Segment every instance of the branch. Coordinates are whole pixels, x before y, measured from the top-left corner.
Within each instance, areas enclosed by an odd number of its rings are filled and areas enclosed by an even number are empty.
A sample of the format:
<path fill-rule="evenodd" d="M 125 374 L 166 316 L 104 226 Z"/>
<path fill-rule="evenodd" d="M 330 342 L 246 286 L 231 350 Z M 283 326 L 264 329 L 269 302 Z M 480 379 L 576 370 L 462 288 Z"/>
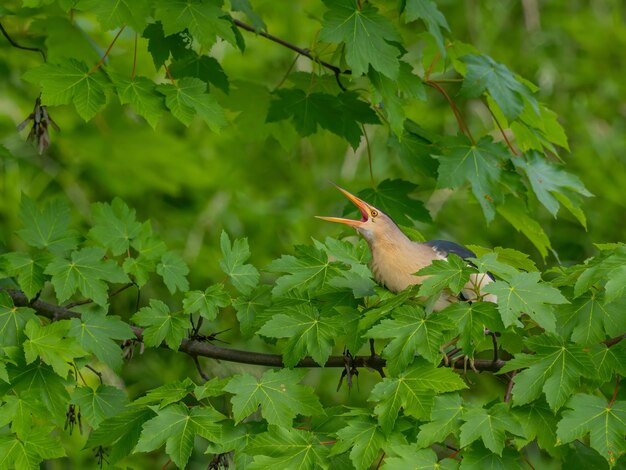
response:
<path fill-rule="evenodd" d="M 302 48 L 271 34 L 264 31 L 258 31 L 252 26 L 240 20 L 233 18 L 233 21 L 236 26 L 247 31 L 255 33 L 269 40 L 285 47 L 291 50 L 332 71 L 335 75 L 339 87 L 344 91 L 347 90 L 341 82 L 339 78 L 342 73 L 347 75 L 351 74 L 351 70 L 342 70 L 338 67 L 325 61 L 321 60 L 315 56 L 307 49 Z"/>
<path fill-rule="evenodd" d="M 1 23 L 0 24 L 0 31 L 12 46 L 18 49 L 36 52 L 39 52 L 42 56 L 44 62 L 46 62 L 47 58 L 44 50 L 40 49 L 41 48 L 33 47 L 23 46 L 15 42 L 9 35 Z"/>
<path fill-rule="evenodd" d="M 279 368 L 284 367 L 283 360 L 281 355 L 219 347 L 206 342 L 189 339 L 184 339 L 178 350 L 192 356 L 200 356 L 232 362 Z M 38 300 L 30 302 L 23 292 L 15 289 L 0 288 L 10 296 L 16 306 L 33 308 L 41 315 L 54 320 L 74 318 L 80 318 L 80 313 Z M 345 360 L 343 356 L 331 356 L 323 366 L 318 365 L 310 356 L 303 359 L 295 366 L 303 368 L 317 368 L 321 367 L 334 368 L 345 368 Z M 355 356 L 352 361 L 356 367 L 364 367 L 375 370 L 380 370 L 385 366 L 386 360 L 377 355 Z M 474 359 L 475 370 L 481 371 L 498 372 L 508 361 L 486 359 Z M 143 329 L 135 326 L 131 326 L 138 341 L 142 341 Z M 445 365 L 442 360 L 441 366 L 449 366 L 459 369 L 463 369 L 465 364 L 457 362 Z"/>

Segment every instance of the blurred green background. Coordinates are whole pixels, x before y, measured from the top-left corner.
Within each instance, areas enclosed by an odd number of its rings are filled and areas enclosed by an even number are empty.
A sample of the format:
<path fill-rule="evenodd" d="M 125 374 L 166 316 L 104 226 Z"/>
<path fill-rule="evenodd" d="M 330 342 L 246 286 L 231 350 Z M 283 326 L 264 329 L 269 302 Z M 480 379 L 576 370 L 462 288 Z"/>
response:
<path fill-rule="evenodd" d="M 156 228 L 192 264 L 192 281 L 205 284 L 219 277 L 216 258 L 218 236 L 223 227 L 233 235 L 249 237 L 255 263 L 261 267 L 296 244 L 338 233 L 339 228 L 316 220 L 312 216 L 339 214 L 346 201 L 330 186 L 333 181 L 355 191 L 371 186 L 365 145 L 354 152 L 346 142 L 325 131 L 301 140 L 288 122 L 264 124 L 270 91 L 283 84 L 296 54 L 253 34 L 245 33 L 246 50 L 243 54 L 222 42 L 211 51 L 231 77 L 246 77 L 230 83 L 229 96 L 212 87 L 229 113 L 230 125 L 217 135 L 198 120 L 188 129 L 165 114 L 155 132 L 129 109 L 113 102 L 91 122 L 85 124 L 70 106 L 49 109 L 62 132 L 52 132 L 52 146 L 42 158 L 25 142 L 26 129 L 18 136 L 14 127 L 28 115 L 39 90 L 20 79 L 24 71 L 41 63 L 40 55 L 11 48 L 4 37 L 0 43 L 0 140 L 18 159 L 2 161 L 1 241 L 10 247 L 19 242 L 11 235 L 21 190 L 34 197 L 64 193 L 79 212 L 88 218 L 89 203 L 120 196 L 137 209 L 140 219 L 152 218 Z M 544 227 L 563 263 L 582 260 L 594 252 L 591 243 L 622 240 L 625 227 L 623 189 L 626 185 L 625 152 L 626 83 L 625 79 L 626 7 L 619 1 L 438 1 L 449 22 L 454 37 L 471 44 L 540 86 L 539 99 L 557 113 L 569 136 L 571 152 L 560 154 L 570 172 L 577 174 L 596 197 L 583 202 L 588 218 L 588 233 L 563 211 L 556 220 L 543 209 L 535 215 Z M 400 177 L 421 185 L 418 196 L 433 210 L 434 224 L 418 227 L 428 237 L 449 238 L 461 243 L 512 247 L 529 253 L 538 261 L 542 260 L 530 243 L 500 218 L 487 226 L 478 206 L 468 205 L 466 193 L 431 193 L 435 183 L 403 167 L 384 127 L 372 125 L 366 129 L 371 142 L 375 181 Z M 69 51 L 57 46 L 66 30 L 67 15 L 59 9 L 56 28 L 47 22 L 38 23 L 32 9 L 19 8 L 21 2 L 8 2 L 6 8 L 16 13 L 2 18 L 4 26 L 18 39 L 34 42 L 45 41 L 50 61 L 65 54 L 78 55 L 88 63 L 95 63 L 113 38 L 113 32 L 102 33 L 92 17 L 77 16 L 73 49 Z M 320 2 L 291 2 L 278 8 L 272 1 L 252 2 L 272 33 L 302 47 L 313 47 L 324 9 Z M 429 102 L 409 113 L 424 128 L 456 133 L 456 121 L 445 101 L 429 88 Z M 108 57 L 119 67 L 132 68 L 133 31 L 124 31 Z M 471 128 L 479 132 L 492 124 L 485 108 L 468 102 L 462 110 Z M 146 49 L 147 40 L 139 39 L 138 74 L 159 76 Z M 311 63 L 300 57 L 294 70 L 311 70 Z M 396 2 L 382 2 L 381 7 L 394 7 Z M 404 34 L 416 33 L 407 26 Z M 555 264 L 553 256 L 546 263 Z"/>
<path fill-rule="evenodd" d="M 221 42 L 211 50 L 232 80 L 228 95 L 212 87 L 228 113 L 229 125 L 217 135 L 197 120 L 188 129 L 166 113 L 154 132 L 140 117 L 113 101 L 89 123 L 83 122 L 72 107 L 54 107 L 49 110 L 62 132 L 52 131 L 52 145 L 42 157 L 25 140 L 27 129 L 18 134 L 14 128 L 30 113 L 39 89 L 21 80 L 23 72 L 41 63 L 40 55 L 13 48 L 0 36 L 0 141 L 14 155 L 0 160 L 0 251 L 21 248 L 22 242 L 14 235 L 21 192 L 38 200 L 63 194 L 74 207 L 77 227 L 86 226 L 90 203 L 120 197 L 137 210 L 139 220 L 152 219 L 154 229 L 189 263 L 191 288 L 202 288 L 224 279 L 218 265 L 220 231 L 224 229 L 234 237 L 248 237 L 254 264 L 260 268 L 298 244 L 340 233 L 340 227 L 317 220 L 313 215 L 340 215 L 346 201 L 332 186 L 332 181 L 354 192 L 371 186 L 366 145 L 353 151 L 345 141 L 325 131 L 301 140 L 288 122 L 264 123 L 271 91 L 284 84 L 296 56 L 293 52 L 245 31 L 246 49 L 244 54 Z M 557 220 L 543 209 L 532 215 L 545 228 L 562 263 L 580 262 L 594 253 L 593 243 L 624 241 L 626 228 L 626 78 L 626 6 L 622 0 L 444 0 L 436 2 L 450 24 L 452 36 L 477 48 L 539 86 L 538 98 L 557 114 L 568 135 L 571 151 L 560 154 L 569 171 L 577 175 L 595 196 L 583 202 L 588 221 L 587 231 L 562 210 Z M 416 196 L 430 207 L 434 223 L 417 225 L 427 238 L 447 238 L 463 244 L 511 247 L 530 254 L 543 267 L 542 259 L 530 242 L 499 217 L 488 226 L 478 205 L 468 202 L 467 193 L 434 191 L 436 183 L 404 167 L 383 126 L 368 126 L 375 183 L 387 178 L 403 178 L 420 185 Z M 38 21 L 39 10 L 23 8 L 21 1 L 9 0 L 0 7 L 4 27 L 21 43 L 45 45 L 50 61 L 68 54 L 96 64 L 116 32 L 102 32 L 93 17 L 76 16 L 71 51 L 63 47 L 69 19 L 61 9 L 45 7 L 46 18 L 54 11 L 55 21 Z M 250 2 L 273 34 L 303 47 L 313 48 L 325 7 L 320 1 L 278 2 L 260 0 Z M 153 351 L 125 367 L 125 379 L 137 392 L 195 373 L 189 357 L 165 351 Z M 455 134 L 458 126 L 446 101 L 429 88 L 429 100 L 408 114 L 424 128 Z M 131 70 L 134 33 L 127 29 L 114 46 L 108 60 Z M 491 126 L 491 118 L 484 106 L 464 101 L 462 112 L 476 134 Z M 337 371 L 318 371 L 307 376 L 310 383 L 333 383 L 319 388 L 323 398 L 337 399 L 334 389 L 338 379 Z M 137 74 L 155 77 L 165 73 L 156 71 L 145 39 L 139 38 Z M 225 376 L 250 367 L 206 361 L 207 373 Z M 360 390 L 352 390 L 352 400 L 363 402 L 370 390 L 366 373 Z M 132 314 L 136 294 L 128 292 L 115 301 Z M 145 288 L 141 298 L 167 296 L 158 286 Z M 300 57 L 292 70 L 311 71 L 312 63 Z M 503 387 L 492 377 L 483 379 L 498 397 Z M 227 312 L 217 327 L 232 327 L 235 314 Z M 396 0 L 376 2 L 381 9 L 397 7 Z M 407 35 L 424 26 L 413 23 L 402 32 Z M 246 349 L 262 349 L 265 345 L 247 342 Z M 228 339 L 235 346 L 243 346 L 231 335 Z M 552 255 L 546 265 L 558 264 Z"/>

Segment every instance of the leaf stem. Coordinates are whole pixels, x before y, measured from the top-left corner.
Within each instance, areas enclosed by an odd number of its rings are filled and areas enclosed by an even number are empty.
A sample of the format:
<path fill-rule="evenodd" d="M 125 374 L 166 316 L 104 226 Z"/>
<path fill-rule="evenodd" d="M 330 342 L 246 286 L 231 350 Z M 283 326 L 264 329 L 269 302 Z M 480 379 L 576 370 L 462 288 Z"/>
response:
<path fill-rule="evenodd" d="M 168 67 L 167 66 L 167 65 L 164 61 L 163 65 L 166 71 L 168 77 L 171 82 L 171 83 L 175 85 L 175 81 L 170 72 Z"/>
<path fill-rule="evenodd" d="M 95 72 L 101 67 L 112 48 L 115 43 L 123 31 L 125 29 L 126 25 L 122 25 L 118 32 L 115 36 L 105 52 L 105 53 L 100 60 L 87 74 L 91 74 Z"/>
<path fill-rule="evenodd" d="M 467 135 L 474 146 L 476 143 L 469 129 L 465 123 L 463 118 L 458 108 L 452 99 L 442 86 L 437 82 L 426 79 L 424 83 L 436 89 L 445 97 L 449 104 L 454 114 L 458 124 L 460 131 Z"/>
<path fill-rule="evenodd" d="M 373 173 L 373 169 L 372 156 L 371 147 L 368 135 L 365 128 L 364 124 L 361 124 L 361 128 L 365 139 L 368 158 L 368 162 L 371 182 L 373 188 L 375 188 L 375 182 Z"/>
<path fill-rule="evenodd" d="M 135 33 L 134 43 L 133 58 L 133 65 L 131 77 L 131 81 L 135 80 L 136 67 L 137 61 L 137 51 L 138 33 Z"/>
<path fill-rule="evenodd" d="M 613 405 L 616 399 L 619 388 L 620 383 L 620 379 L 621 379 L 620 375 L 617 375 L 616 378 L 616 382 L 613 394 L 611 399 L 608 405 L 608 408 L 612 408 Z"/>
<path fill-rule="evenodd" d="M 47 62 L 46 52 L 42 49 L 35 47 L 22 46 L 13 40 L 0 22 L 0 31 L 8 41 L 14 48 L 35 52 L 39 52 L 42 56 L 44 63 Z"/>
<path fill-rule="evenodd" d="M 491 115 L 506 143 L 513 155 L 518 156 L 519 156 L 519 154 L 515 148 L 512 145 L 502 127 L 497 118 L 491 109 L 487 104 L 486 106 L 489 111 Z"/>

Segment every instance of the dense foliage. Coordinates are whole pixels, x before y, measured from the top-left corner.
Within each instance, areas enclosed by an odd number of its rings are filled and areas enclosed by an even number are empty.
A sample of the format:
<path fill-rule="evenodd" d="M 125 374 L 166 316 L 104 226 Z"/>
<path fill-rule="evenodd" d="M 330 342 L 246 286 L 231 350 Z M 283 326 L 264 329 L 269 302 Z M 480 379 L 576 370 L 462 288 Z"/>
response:
<path fill-rule="evenodd" d="M 594 202 L 588 221 L 584 206 L 592 193 L 575 173 L 565 168 L 570 144 L 545 91 L 517 72 L 514 50 L 487 53 L 482 40 L 462 41 L 478 18 L 489 18 L 485 36 L 516 14 L 511 2 L 496 2 L 490 7 L 470 5 L 467 19 L 446 2 L 337 0 L 276 7 L 272 2 L 193 0 L 25 0 L 1 5 L 2 47 L 0 85 L 7 110 L 0 122 L 2 245 L 0 272 L 0 468 L 38 468 L 40 464 L 122 468 L 185 467 L 290 468 L 621 468 L 626 447 L 626 397 L 619 384 L 626 371 L 626 247 L 610 216 L 620 209 Z M 425 283 L 394 295 L 373 281 L 366 242 L 312 218 L 313 214 L 338 212 L 340 196 L 327 181 L 339 182 L 390 215 L 412 239 L 453 237 L 477 253 L 470 266 L 454 255 L 419 272 L 430 276 Z M 475 271 L 496 276 L 486 291 L 498 295 L 498 304 L 460 302 L 433 313 L 432 302 L 445 290 L 457 294 Z M 536 2 L 524 2 L 525 24 L 516 21 L 509 32 L 542 36 Z M 589 176 L 599 164 L 576 155 L 580 132 L 571 140 L 573 165 Z M 594 179 L 592 189 L 605 201 L 614 198 L 615 187 Z M 606 242 L 590 247 L 594 228 Z"/>

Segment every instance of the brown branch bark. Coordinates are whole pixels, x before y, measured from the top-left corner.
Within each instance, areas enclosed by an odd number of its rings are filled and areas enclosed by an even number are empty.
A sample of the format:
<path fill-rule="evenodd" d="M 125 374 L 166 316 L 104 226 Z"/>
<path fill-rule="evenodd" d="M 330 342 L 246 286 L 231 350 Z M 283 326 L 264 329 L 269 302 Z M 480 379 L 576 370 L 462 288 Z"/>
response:
<path fill-rule="evenodd" d="M 285 367 L 281 355 L 251 351 L 247 351 L 230 348 L 216 346 L 210 343 L 189 339 L 184 339 L 178 350 L 193 357 L 199 356 L 232 362 L 271 367 Z M 80 318 L 80 314 L 71 310 L 39 300 L 29 302 L 28 298 L 20 290 L 2 288 L 0 290 L 8 293 L 16 306 L 35 308 L 37 313 L 53 320 L 57 320 L 73 318 Z M 353 360 L 354 365 L 358 367 L 364 367 L 378 371 L 385 367 L 386 360 L 377 355 L 373 356 L 356 356 Z M 475 359 L 474 364 L 476 370 L 481 371 L 498 372 L 507 362 L 503 360 Z M 331 356 L 323 367 L 336 368 L 345 368 L 345 361 L 343 356 Z M 322 367 L 310 357 L 305 357 L 295 367 L 308 368 L 315 368 Z M 464 366 L 463 361 L 446 364 L 442 362 L 441 366 L 447 366 L 463 370 Z M 143 329 L 132 325 L 137 340 L 141 341 Z"/>

